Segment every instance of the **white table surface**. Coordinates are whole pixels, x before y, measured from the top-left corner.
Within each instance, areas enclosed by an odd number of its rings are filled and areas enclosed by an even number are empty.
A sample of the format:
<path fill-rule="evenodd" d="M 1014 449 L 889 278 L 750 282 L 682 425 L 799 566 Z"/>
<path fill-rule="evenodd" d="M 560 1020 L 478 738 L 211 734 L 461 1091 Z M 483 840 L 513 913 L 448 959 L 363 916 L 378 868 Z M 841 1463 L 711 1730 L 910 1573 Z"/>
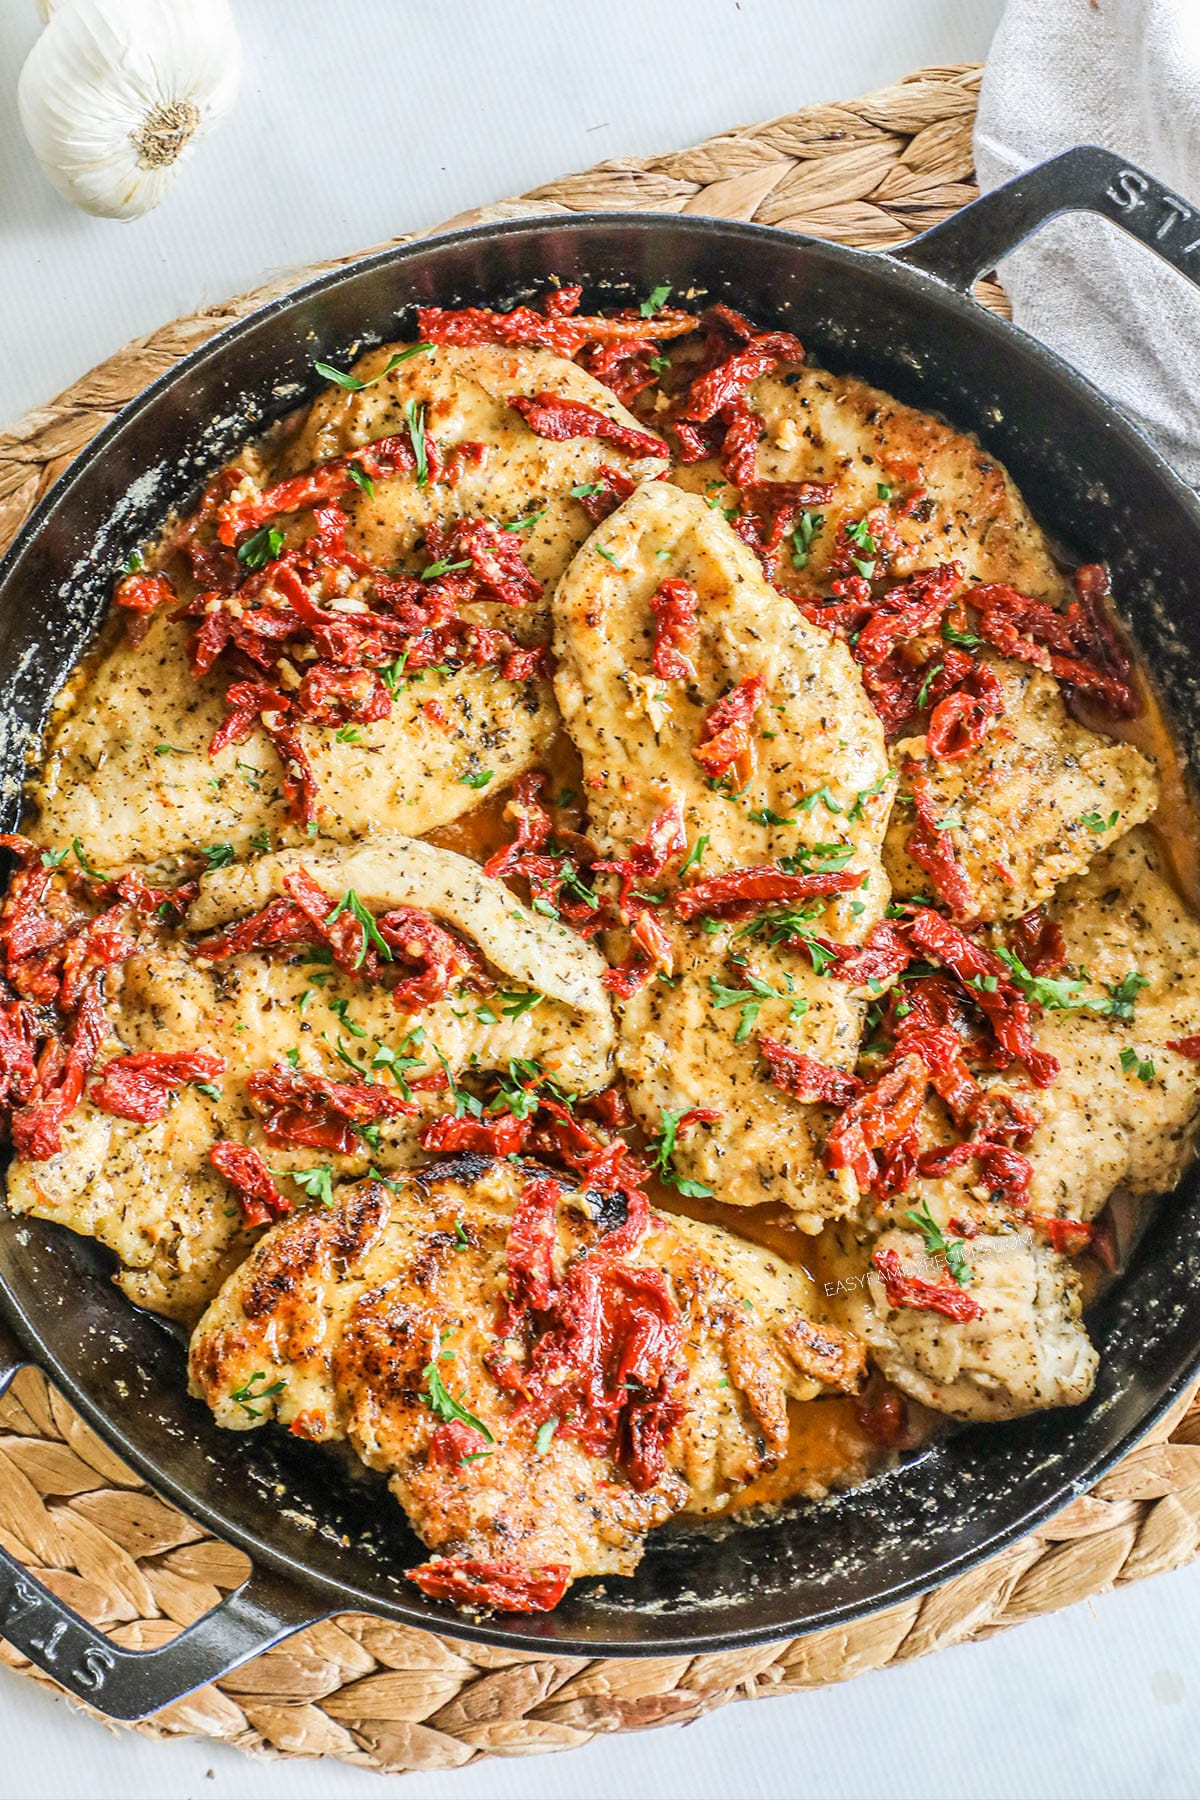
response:
<path fill-rule="evenodd" d="M 469 0 L 459 7 L 405 0 L 237 0 L 248 65 L 237 114 L 199 153 L 170 200 L 147 220 L 121 227 L 70 210 L 41 179 L 15 122 L 15 75 L 35 32 L 33 0 L 6 0 L 0 11 L 0 421 L 44 400 L 134 335 L 291 267 L 356 249 L 612 156 L 673 149 L 731 124 L 866 91 L 919 66 L 984 56 L 1002 0 L 541 0 Z M 1190 1796 L 1200 1791 L 1200 1566 L 992 1639 L 838 1688 L 729 1708 L 688 1728 L 607 1739 L 563 1757 L 486 1762 L 466 1771 L 405 1779 L 405 1800 L 472 1800 L 696 1796 L 1045 1797 Z M 402 1785 L 336 1764 L 260 1763 L 208 1742 L 149 1743 L 105 1730 L 26 1681 L 0 1670 L 0 1794 L 15 1800 L 133 1800 L 154 1796 L 367 1797 Z"/>

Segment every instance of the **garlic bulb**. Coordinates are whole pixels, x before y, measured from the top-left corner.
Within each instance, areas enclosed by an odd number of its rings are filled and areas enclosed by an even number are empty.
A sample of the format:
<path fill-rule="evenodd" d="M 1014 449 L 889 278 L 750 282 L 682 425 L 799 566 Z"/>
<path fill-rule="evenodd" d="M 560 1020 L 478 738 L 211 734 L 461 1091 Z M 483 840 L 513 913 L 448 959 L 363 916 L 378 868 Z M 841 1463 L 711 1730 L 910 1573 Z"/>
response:
<path fill-rule="evenodd" d="M 192 147 L 228 114 L 234 104 L 241 70 L 241 48 L 229 0 L 37 0 L 47 24 L 24 65 L 18 87 L 19 112 L 27 138 L 53 185 L 65 198 L 92 214 L 121 219 L 139 218 L 162 199 Z"/>

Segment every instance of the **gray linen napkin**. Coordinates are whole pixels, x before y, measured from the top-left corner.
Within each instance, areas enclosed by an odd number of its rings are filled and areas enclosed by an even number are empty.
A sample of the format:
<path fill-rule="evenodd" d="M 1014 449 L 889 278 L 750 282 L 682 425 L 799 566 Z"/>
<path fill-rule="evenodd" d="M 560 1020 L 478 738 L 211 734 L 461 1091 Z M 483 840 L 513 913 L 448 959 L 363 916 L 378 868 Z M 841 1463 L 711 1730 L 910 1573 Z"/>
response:
<path fill-rule="evenodd" d="M 1098 143 L 1141 165 L 1200 212 L 1200 0 L 1009 0 L 986 66 L 975 131 L 976 171 L 985 190 L 1075 143 Z M 1001 277 L 1012 298 L 1015 321 L 1069 360 L 1126 411 L 1188 482 L 1200 486 L 1200 291 L 1106 221 L 1074 214 L 1048 226 L 1002 264 Z"/>

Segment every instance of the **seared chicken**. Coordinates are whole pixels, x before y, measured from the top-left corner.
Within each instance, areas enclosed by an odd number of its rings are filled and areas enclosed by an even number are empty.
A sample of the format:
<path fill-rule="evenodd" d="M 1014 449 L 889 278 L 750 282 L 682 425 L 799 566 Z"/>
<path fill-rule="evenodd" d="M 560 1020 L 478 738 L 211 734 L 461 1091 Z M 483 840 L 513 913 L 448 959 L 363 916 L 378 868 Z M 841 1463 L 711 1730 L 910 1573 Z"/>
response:
<path fill-rule="evenodd" d="M 551 392 L 584 402 L 631 429 L 637 425 L 606 388 L 569 362 L 543 351 L 437 348 L 411 358 L 359 393 L 331 389 L 315 403 L 277 473 L 292 473 L 405 427 L 406 409 L 424 407 L 425 430 L 447 454 L 463 443 L 483 446 L 483 461 L 468 464 L 454 485 L 400 472 L 374 479 L 372 496 L 357 488 L 341 503 L 351 518 L 349 545 L 385 570 L 408 561 L 430 525 L 483 516 L 500 525 L 530 519 L 512 538 L 544 585 L 544 603 L 518 608 L 496 603 L 468 608 L 466 615 L 538 643 L 548 636 L 549 589 L 592 526 L 582 503 L 569 490 L 590 484 L 607 464 L 633 479 L 662 465 L 591 436 L 555 441 L 537 436 L 505 398 Z M 141 642 L 117 641 L 77 676 L 48 736 L 46 760 L 32 791 L 39 812 L 30 832 L 48 846 L 78 837 L 107 871 L 215 842 L 245 851 L 255 837 L 288 829 L 278 754 L 261 730 L 209 757 L 207 747 L 224 718 L 227 677 L 218 669 L 196 681 L 190 674 L 185 649 L 195 621 L 173 621 L 169 606 L 155 613 Z M 296 731 L 315 774 L 322 834 L 342 841 L 385 828 L 419 836 L 445 825 L 529 766 L 555 727 L 554 701 L 545 680 L 503 680 L 496 668 L 467 666 L 454 671 L 424 670 L 393 694 L 390 715 L 341 733 L 301 720 Z M 355 379 L 372 380 L 395 347 L 385 346 L 360 360 Z M 288 540 L 309 528 L 281 518 Z M 248 476 L 239 499 L 257 492 Z"/>
<path fill-rule="evenodd" d="M 901 783 L 885 846 L 885 865 L 894 890 L 900 897 L 929 892 L 929 875 L 907 855 L 906 843 L 915 821 L 906 769 L 913 760 L 925 769 L 932 802 L 971 888 L 970 916 L 986 920 L 1013 919 L 1050 897 L 1063 882 L 1085 869 L 1096 854 L 1151 816 L 1159 802 L 1159 781 L 1154 763 L 1133 746 L 1108 739 L 1076 723 L 1067 713 L 1057 682 L 1040 671 L 1019 663 L 996 660 L 992 663 L 1001 682 L 1004 709 L 979 746 L 956 760 L 928 760 L 925 737 L 906 739 L 893 748 Z"/>
<path fill-rule="evenodd" d="M 748 868 L 841 871 L 843 891 L 805 903 L 731 919 L 687 917 L 681 853 L 648 886 L 670 897 L 653 915 L 670 942 L 670 965 L 621 1005 L 620 1062 L 635 1112 L 647 1131 L 658 1131 L 663 1113 L 714 1108 L 721 1117 L 680 1135 L 675 1166 L 732 1205 L 782 1200 L 806 1231 L 855 1204 L 851 1178 L 828 1176 L 816 1158 L 826 1109 L 799 1103 L 770 1084 L 757 1045 L 762 1034 L 842 1069 L 853 1067 L 864 1005 L 848 984 L 818 975 L 804 936 L 859 944 L 884 912 L 888 894 L 879 852 L 892 792 L 880 723 L 866 700 L 846 647 L 815 628 L 764 580 L 756 560 L 716 511 L 665 483 L 647 484 L 606 520 L 577 556 L 555 593 L 556 692 L 568 730 L 581 754 L 592 830 L 606 858 L 627 858 L 660 817 L 675 808 L 687 838 L 689 886 Z M 715 702 L 759 678 L 749 735 L 750 772 L 714 781 L 696 753 Z M 691 678 L 665 679 L 655 673 L 655 596 L 668 577 L 694 590 L 696 618 L 684 647 Z"/>
<path fill-rule="evenodd" d="M 607 1252 L 606 1233 L 621 1223 L 596 1196 L 566 1192 L 552 1209 L 552 1286 L 560 1293 L 586 1293 L 589 1274 L 624 1302 L 602 1301 L 600 1338 L 592 1342 L 586 1322 L 566 1366 L 539 1387 L 535 1370 L 556 1325 L 533 1339 L 504 1318 L 515 1291 L 513 1217 L 524 1191 L 549 1171 L 466 1157 L 428 1170 L 391 1190 L 374 1182 L 339 1191 L 332 1210 L 316 1211 L 274 1227 L 229 1281 L 195 1330 L 190 1357 L 192 1387 L 228 1429 L 250 1429 L 273 1417 L 299 1435 L 325 1442 L 346 1438 L 369 1468 L 381 1470 L 425 1544 L 451 1556 L 565 1567 L 572 1578 L 634 1570 L 646 1530 L 681 1510 L 707 1511 L 779 1459 L 787 1443 L 787 1397 L 811 1398 L 820 1388 L 791 1358 L 784 1326 L 804 1319 L 806 1275 L 775 1266 L 766 1280 L 772 1304 L 759 1310 L 758 1251 L 739 1245 L 739 1280 L 724 1273 L 707 1239 L 654 1216 L 635 1246 Z M 634 1410 L 669 1394 L 660 1463 L 638 1470 L 623 1425 L 605 1432 L 575 1391 L 593 1356 L 616 1358 L 594 1372 L 601 1383 L 618 1381 L 639 1330 L 639 1293 L 657 1322 L 615 1404 Z"/>
<path fill-rule="evenodd" d="M 408 1086 L 446 1070 L 451 1080 L 520 1062 L 546 1071 L 567 1091 L 588 1093 L 610 1080 L 614 1029 L 598 953 L 554 921 L 529 912 L 466 857 L 394 835 L 382 833 L 360 850 L 320 845 L 209 874 L 189 919 L 190 939 L 157 938 L 107 977 L 106 1010 L 114 1037 L 103 1056 L 203 1049 L 225 1058 L 225 1072 L 214 1085 L 183 1087 L 159 1119 L 144 1124 L 103 1111 L 87 1095 L 65 1123 L 62 1152 L 46 1161 L 13 1161 L 7 1189 L 12 1209 L 53 1220 L 104 1243 L 118 1257 L 117 1283 L 137 1304 L 192 1322 L 252 1242 L 233 1192 L 208 1159 L 220 1139 L 249 1145 L 262 1153 L 293 1205 L 303 1197 L 290 1172 L 327 1173 L 362 1173 L 374 1162 L 389 1169 L 419 1161 L 417 1134 L 453 1097 Z M 284 895 L 287 874 L 306 870 L 334 900 L 353 892 L 369 913 L 412 907 L 429 914 L 479 957 L 484 982 L 454 983 L 443 998 L 399 1011 L 389 986 L 340 972 L 311 945 L 211 958 L 195 951 L 200 938 Z M 362 1134 L 342 1126 L 345 1150 L 277 1141 L 263 1134 L 271 1108 L 253 1104 L 246 1082 L 266 1070 L 282 1078 L 281 1092 L 307 1075 L 341 1083 L 377 1083 L 392 1101 L 408 1094 L 414 1109 L 380 1117 Z"/>
<path fill-rule="evenodd" d="M 908 509 L 891 508 L 898 545 L 890 565 L 899 578 L 935 564 L 958 561 L 970 582 L 1007 582 L 1025 593 L 1058 604 L 1068 590 L 1040 531 L 1004 468 L 969 437 L 856 378 L 805 366 L 762 377 L 748 388 L 747 403 L 766 425 L 753 472 L 758 483 L 834 482 L 833 498 L 810 509 L 818 520 L 802 570 L 785 555 L 780 578 L 803 593 L 828 592 L 829 560 L 842 523 L 855 523 L 887 501 L 914 500 Z M 714 479 L 714 465 L 705 463 L 672 472 L 678 484 L 702 490 Z"/>
<path fill-rule="evenodd" d="M 961 1419 L 996 1420 L 1083 1401 L 1091 1391 L 1098 1360 L 1081 1320 L 1081 1297 L 1077 1272 L 1068 1261 L 1020 1229 L 977 1236 L 963 1247 L 968 1270 L 967 1286 L 959 1288 L 940 1258 L 931 1257 L 916 1230 L 890 1228 L 860 1251 L 855 1273 L 846 1272 L 837 1283 L 844 1324 L 864 1341 L 873 1362 L 902 1391 L 932 1409 Z M 921 1305 L 893 1304 L 877 1262 L 894 1256 L 903 1276 L 975 1302 L 977 1315 L 958 1319 Z"/>

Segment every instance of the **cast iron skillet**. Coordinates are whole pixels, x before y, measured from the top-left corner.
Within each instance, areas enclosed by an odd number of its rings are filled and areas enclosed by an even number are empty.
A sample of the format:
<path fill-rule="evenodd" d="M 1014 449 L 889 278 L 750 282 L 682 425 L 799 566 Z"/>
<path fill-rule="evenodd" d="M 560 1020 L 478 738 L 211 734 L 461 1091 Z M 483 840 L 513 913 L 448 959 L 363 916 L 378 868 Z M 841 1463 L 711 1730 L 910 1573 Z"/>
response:
<path fill-rule="evenodd" d="M 1198 768 L 1193 697 L 1200 672 L 1200 505 L 1120 413 L 1060 360 L 970 299 L 971 281 L 1052 216 L 1088 209 L 1125 228 L 1195 281 L 1200 240 L 1190 208 L 1108 152 L 1080 147 L 996 191 L 893 255 L 871 255 L 773 230 L 696 218 L 612 214 L 482 227 L 380 254 L 271 304 L 186 358 L 128 407 L 53 486 L 0 567 L 0 753 L 6 830 L 14 825 L 23 759 L 59 686 L 107 605 L 113 570 L 240 442 L 314 389 L 313 357 L 346 359 L 353 344 L 411 333 L 415 303 L 512 305 L 554 276 L 584 283 L 586 309 L 639 299 L 658 283 L 732 303 L 762 323 L 793 328 L 827 366 L 857 373 L 970 431 L 1006 462 L 1043 523 L 1083 559 L 1108 561 L 1118 601 Z M 348 1609 L 550 1654 L 663 1654 L 728 1648 L 844 1622 L 927 1589 L 1011 1543 L 1096 1480 L 1172 1401 L 1200 1367 L 1200 1165 L 1160 1211 L 1127 1276 L 1090 1321 L 1103 1361 L 1094 1398 L 1075 1410 L 960 1433 L 862 1490 L 715 1536 L 697 1528 L 655 1533 L 636 1578 L 582 1583 L 553 1615 L 476 1622 L 420 1595 L 399 1573 L 420 1551 L 396 1504 L 325 1458 L 273 1431 L 229 1435 L 187 1396 L 179 1341 L 111 1288 L 104 1252 L 62 1229 L 0 1213 L 0 1386 L 32 1358 L 111 1445 L 163 1495 L 253 1560 L 248 1583 L 164 1648 L 138 1654 L 115 1647 L 0 1549 L 0 1633 L 71 1692 L 117 1718 L 138 1718 L 225 1673 L 304 1623 Z"/>

